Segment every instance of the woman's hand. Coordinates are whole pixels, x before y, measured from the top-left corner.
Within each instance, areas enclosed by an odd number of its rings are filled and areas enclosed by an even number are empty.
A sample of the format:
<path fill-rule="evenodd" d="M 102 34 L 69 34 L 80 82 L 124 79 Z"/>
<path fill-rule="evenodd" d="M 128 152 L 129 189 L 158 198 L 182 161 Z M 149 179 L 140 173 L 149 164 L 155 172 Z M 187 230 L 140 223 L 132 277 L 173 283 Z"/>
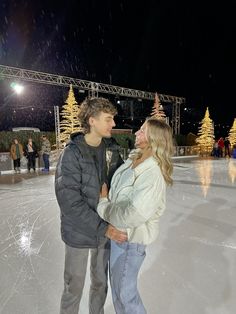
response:
<path fill-rule="evenodd" d="M 108 188 L 106 183 L 105 182 L 102 186 L 100 194 L 100 198 L 104 198 L 108 196 Z"/>

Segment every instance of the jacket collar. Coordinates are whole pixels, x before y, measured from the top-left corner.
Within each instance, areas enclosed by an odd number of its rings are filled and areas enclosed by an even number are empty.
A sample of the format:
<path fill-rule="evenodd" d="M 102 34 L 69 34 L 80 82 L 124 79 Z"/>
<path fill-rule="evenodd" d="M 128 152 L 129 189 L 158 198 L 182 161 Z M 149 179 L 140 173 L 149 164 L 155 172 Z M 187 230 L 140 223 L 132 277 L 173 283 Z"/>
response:
<path fill-rule="evenodd" d="M 88 145 L 85 140 L 84 135 L 85 134 L 81 132 L 77 132 L 72 134 L 71 133 L 70 140 L 66 146 L 72 144 L 74 144 L 86 146 Z M 114 138 L 110 137 L 112 138 L 102 138 L 102 141 L 107 149 L 115 150 L 119 150 L 120 146 L 119 145 Z"/>
<path fill-rule="evenodd" d="M 154 156 L 153 158 L 152 156 L 148 158 L 144 160 L 144 161 L 134 168 L 135 175 L 139 175 L 145 171 L 146 170 L 150 168 L 156 167 L 157 166 L 157 162 L 154 158 Z"/>
<path fill-rule="evenodd" d="M 141 163 L 136 167 L 133 169 L 134 171 L 135 176 L 139 175 L 146 170 L 150 168 L 155 167 L 157 166 L 157 162 L 154 157 L 149 157 Z M 121 168 L 120 166 L 120 168 L 117 171 L 117 173 L 126 169 L 132 166 L 132 161 L 129 157 Z"/>

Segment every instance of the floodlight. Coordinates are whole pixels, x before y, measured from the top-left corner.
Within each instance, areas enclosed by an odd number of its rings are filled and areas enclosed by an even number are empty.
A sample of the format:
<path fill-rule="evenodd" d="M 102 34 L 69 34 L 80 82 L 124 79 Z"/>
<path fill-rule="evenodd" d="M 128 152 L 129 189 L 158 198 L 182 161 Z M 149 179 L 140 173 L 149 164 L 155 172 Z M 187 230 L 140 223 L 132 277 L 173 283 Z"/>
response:
<path fill-rule="evenodd" d="M 21 94 L 23 92 L 24 88 L 24 86 L 17 83 L 11 83 L 11 86 L 14 91 L 18 94 Z"/>

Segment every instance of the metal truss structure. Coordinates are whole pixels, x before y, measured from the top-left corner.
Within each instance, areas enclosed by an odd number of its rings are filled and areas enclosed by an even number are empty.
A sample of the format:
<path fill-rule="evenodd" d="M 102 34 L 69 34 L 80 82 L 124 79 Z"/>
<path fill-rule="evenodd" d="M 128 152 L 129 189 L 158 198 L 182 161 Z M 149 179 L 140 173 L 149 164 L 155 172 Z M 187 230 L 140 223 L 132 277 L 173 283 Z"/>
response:
<path fill-rule="evenodd" d="M 122 96 L 150 100 L 154 100 L 155 96 L 155 93 L 138 90 L 95 82 L 73 78 L 65 76 L 58 75 L 30 70 L 19 68 L 2 65 L 0 65 L 0 77 L 7 78 L 11 79 L 11 78 L 28 81 L 45 84 L 61 86 L 70 86 L 71 83 L 72 86 L 81 90 L 88 90 L 88 96 L 98 96 L 99 93 L 112 94 L 118 96 Z M 174 134 L 179 134 L 180 130 L 180 105 L 185 102 L 185 98 L 181 97 L 174 96 L 162 94 L 158 94 L 159 98 L 161 102 L 165 102 L 172 103 L 173 106 L 172 111 L 172 128 Z"/>
<path fill-rule="evenodd" d="M 54 106 L 54 113 L 55 123 L 55 127 L 56 143 L 56 148 L 59 149 L 60 147 L 60 121 L 59 110 L 59 106 Z"/>

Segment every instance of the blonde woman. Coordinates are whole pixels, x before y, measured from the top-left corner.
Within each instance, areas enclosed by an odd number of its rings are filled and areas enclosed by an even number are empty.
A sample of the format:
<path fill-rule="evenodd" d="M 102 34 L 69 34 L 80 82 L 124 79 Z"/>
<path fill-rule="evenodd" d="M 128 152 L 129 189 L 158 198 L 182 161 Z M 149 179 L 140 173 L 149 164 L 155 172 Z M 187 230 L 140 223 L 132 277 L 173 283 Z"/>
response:
<path fill-rule="evenodd" d="M 159 218 L 164 212 L 166 200 L 166 186 L 172 184 L 172 179 L 171 177 L 173 169 L 171 158 L 173 151 L 172 133 L 170 127 L 164 122 L 153 118 L 149 118 L 136 133 L 136 138 L 135 145 L 137 149 L 133 152 L 128 160 L 116 170 L 111 183 L 111 188 L 108 195 L 107 187 L 103 184 L 98 207 L 98 212 L 101 217 L 119 230 L 127 232 L 128 238 L 128 242 L 119 243 L 111 240 L 110 273 L 110 277 L 113 302 L 117 314 L 128 314 L 133 313 L 144 314 L 146 311 L 137 289 L 137 279 L 140 268 L 146 255 L 145 250 L 147 245 L 154 241 L 158 235 L 158 230 Z"/>

